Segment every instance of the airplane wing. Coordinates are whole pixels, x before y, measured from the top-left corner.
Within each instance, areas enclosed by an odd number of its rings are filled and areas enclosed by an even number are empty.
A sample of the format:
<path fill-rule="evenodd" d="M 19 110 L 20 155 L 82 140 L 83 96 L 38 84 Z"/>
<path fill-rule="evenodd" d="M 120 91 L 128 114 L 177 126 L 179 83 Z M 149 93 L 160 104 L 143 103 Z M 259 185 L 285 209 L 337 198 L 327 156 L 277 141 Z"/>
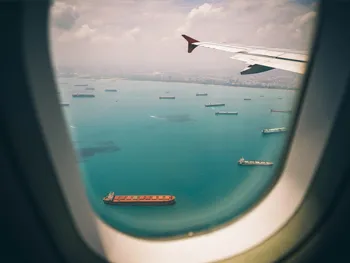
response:
<path fill-rule="evenodd" d="M 220 43 L 202 42 L 185 35 L 181 35 L 188 41 L 188 53 L 190 53 L 197 47 L 202 47 L 214 49 L 229 52 L 234 54 L 230 58 L 248 63 L 248 67 L 241 71 L 241 75 L 261 73 L 275 68 L 302 74 L 305 72 L 308 56 L 306 52 L 277 49 L 258 47 L 235 45 L 231 45 Z"/>

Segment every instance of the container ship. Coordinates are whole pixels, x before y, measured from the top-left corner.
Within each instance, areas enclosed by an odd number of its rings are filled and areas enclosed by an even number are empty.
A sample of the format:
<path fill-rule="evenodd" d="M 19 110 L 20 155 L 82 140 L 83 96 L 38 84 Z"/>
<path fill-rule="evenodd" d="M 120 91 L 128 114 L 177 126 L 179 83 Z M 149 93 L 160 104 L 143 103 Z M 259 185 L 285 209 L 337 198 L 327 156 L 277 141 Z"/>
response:
<path fill-rule="evenodd" d="M 273 164 L 272 162 L 262 161 L 252 160 L 254 161 L 247 161 L 242 157 L 243 158 L 239 159 L 238 163 L 239 165 L 248 166 L 272 166 Z"/>
<path fill-rule="evenodd" d="M 205 104 L 205 107 L 214 107 L 221 106 L 225 106 L 225 104 L 223 103 L 208 103 L 210 104 Z"/>
<path fill-rule="evenodd" d="M 78 86 L 85 87 L 89 85 L 87 84 L 76 84 L 73 86 Z"/>
<path fill-rule="evenodd" d="M 175 99 L 175 96 L 160 96 L 159 99 Z"/>
<path fill-rule="evenodd" d="M 238 112 L 234 112 L 224 111 L 219 111 L 214 113 L 216 114 L 214 115 L 238 115 Z"/>
<path fill-rule="evenodd" d="M 117 89 L 105 89 L 105 92 L 117 92 Z"/>
<path fill-rule="evenodd" d="M 196 93 L 196 96 L 207 96 L 209 94 L 207 93 Z"/>
<path fill-rule="evenodd" d="M 80 93 L 79 93 L 72 94 L 72 97 L 79 98 L 91 98 L 96 96 L 93 94 L 86 94 Z"/>
<path fill-rule="evenodd" d="M 286 113 L 290 113 L 293 111 L 291 110 L 277 110 L 271 109 L 271 112 L 277 112 Z"/>
<path fill-rule="evenodd" d="M 170 205 L 175 204 L 175 196 L 171 195 L 115 195 L 114 192 L 110 192 L 108 195 L 103 198 L 103 202 L 106 204 L 113 205 L 152 205 L 156 206 L 163 205 Z"/>
<path fill-rule="evenodd" d="M 285 132 L 288 130 L 284 127 L 280 127 L 282 128 L 277 128 L 263 129 L 262 132 L 263 134 L 278 133 Z"/>

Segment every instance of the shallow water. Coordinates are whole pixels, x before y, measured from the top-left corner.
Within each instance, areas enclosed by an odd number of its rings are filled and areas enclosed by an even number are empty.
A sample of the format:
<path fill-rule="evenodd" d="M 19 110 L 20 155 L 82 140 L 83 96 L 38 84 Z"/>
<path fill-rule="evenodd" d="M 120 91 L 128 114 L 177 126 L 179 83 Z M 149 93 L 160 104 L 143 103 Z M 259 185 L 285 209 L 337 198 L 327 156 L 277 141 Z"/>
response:
<path fill-rule="evenodd" d="M 291 109 L 297 93 L 294 91 L 231 87 L 191 84 L 136 81 L 126 81 L 63 79 L 68 84 L 60 85 L 62 102 L 70 101 L 70 106 L 63 108 L 77 153 L 82 172 L 82 179 L 86 185 L 88 197 L 96 213 L 105 221 L 118 229 L 131 235 L 147 237 L 166 237 L 204 230 L 231 220 L 245 211 L 258 201 L 274 180 L 274 172 L 280 159 L 280 155 L 288 134 L 276 134 L 262 135 L 261 130 L 265 128 L 288 127 L 291 114 L 270 112 L 270 108 L 281 109 Z M 150 207 L 106 206 L 100 199 L 110 191 L 120 195 L 165 194 L 175 195 L 177 203 L 172 206 Z M 274 167 L 242 167 L 236 163 L 242 156 L 248 160 L 265 160 L 274 162 Z M 71 92 L 84 91 L 86 87 L 74 87 L 73 84 L 86 84 L 94 88 L 95 98 L 71 99 Z M 216 110 L 239 111 L 238 115 L 215 115 Z M 203 107 L 208 103 L 226 103 L 226 107 L 214 108 Z M 176 100 L 159 100 L 161 95 L 176 96 Z M 119 89 L 116 93 L 104 92 L 105 87 Z M 196 96 L 196 92 L 207 92 L 209 96 Z M 244 98 L 253 99 L 247 102 Z"/>

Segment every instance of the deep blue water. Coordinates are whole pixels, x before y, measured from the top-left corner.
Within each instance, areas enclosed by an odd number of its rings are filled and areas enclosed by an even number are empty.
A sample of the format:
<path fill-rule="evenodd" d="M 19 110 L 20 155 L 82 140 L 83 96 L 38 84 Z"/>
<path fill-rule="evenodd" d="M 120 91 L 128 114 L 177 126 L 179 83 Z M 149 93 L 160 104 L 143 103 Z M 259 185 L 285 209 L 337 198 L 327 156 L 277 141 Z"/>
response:
<path fill-rule="evenodd" d="M 145 81 L 60 79 L 60 86 L 62 101 L 71 103 L 70 107 L 63 108 L 77 153 L 89 200 L 96 213 L 105 221 L 121 231 L 135 236 L 154 237 L 179 235 L 208 229 L 226 222 L 246 211 L 259 200 L 274 181 L 274 172 L 278 165 L 287 134 L 261 135 L 261 129 L 288 126 L 292 115 L 284 113 L 271 113 L 269 108 L 284 109 L 291 109 L 298 92 L 282 90 L 243 88 L 193 84 L 150 82 Z M 120 195 L 153 194 L 175 194 L 177 203 L 173 206 L 151 207 L 106 206 L 100 199 L 110 191 Z M 86 84 L 94 88 L 96 97 L 91 99 L 71 99 L 72 91 L 84 91 L 85 87 L 74 87 L 73 84 Z M 242 155 L 245 159 L 274 161 L 275 165 L 271 167 L 242 167 L 236 164 Z M 238 116 L 215 116 L 215 110 L 239 111 Z M 205 108 L 204 103 L 225 102 L 225 107 L 215 108 Z M 176 100 L 159 100 L 160 95 L 176 95 Z M 196 92 L 208 92 L 208 97 L 195 97 Z M 104 88 L 117 88 L 118 93 L 104 92 Z M 251 97 L 252 101 L 243 101 L 244 97 Z"/>

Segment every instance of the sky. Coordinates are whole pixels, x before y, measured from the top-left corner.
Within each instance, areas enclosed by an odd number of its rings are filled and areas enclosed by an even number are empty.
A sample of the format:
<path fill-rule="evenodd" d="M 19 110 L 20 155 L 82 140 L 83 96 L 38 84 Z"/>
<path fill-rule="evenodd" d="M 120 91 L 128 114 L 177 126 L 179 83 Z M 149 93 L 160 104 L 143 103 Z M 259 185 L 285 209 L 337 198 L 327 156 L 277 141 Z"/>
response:
<path fill-rule="evenodd" d="M 122 68 L 126 70 L 143 71 L 183 71 L 194 72 L 206 69 L 212 69 L 229 68 L 233 70 L 241 70 L 246 66 L 243 62 L 232 60 L 229 53 L 207 49 L 197 49 L 191 54 L 187 54 L 187 44 L 180 34 L 187 34 L 200 41 L 221 42 L 248 45 L 301 50 L 308 50 L 315 22 L 317 6 L 314 0 L 230 0 L 226 1 L 172 0 L 56 0 L 51 8 L 50 23 L 51 47 L 54 64 L 58 66 L 93 68 Z"/>

